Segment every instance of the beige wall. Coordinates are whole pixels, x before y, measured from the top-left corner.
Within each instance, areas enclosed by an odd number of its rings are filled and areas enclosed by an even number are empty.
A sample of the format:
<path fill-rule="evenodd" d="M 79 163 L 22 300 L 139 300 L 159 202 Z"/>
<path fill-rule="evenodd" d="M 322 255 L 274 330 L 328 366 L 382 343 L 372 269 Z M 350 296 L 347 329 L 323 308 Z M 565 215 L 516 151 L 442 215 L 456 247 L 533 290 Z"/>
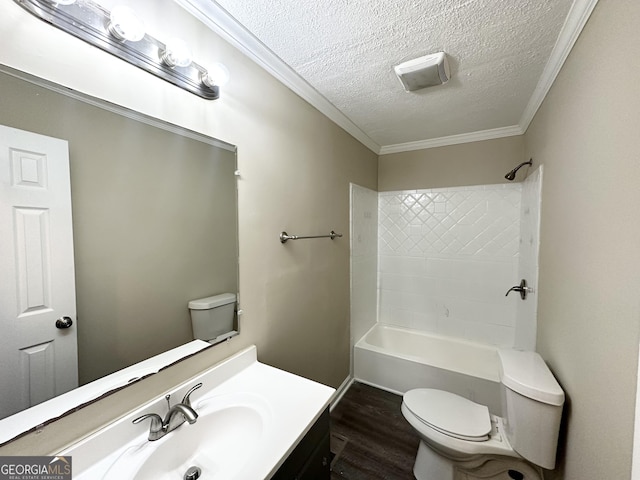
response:
<path fill-rule="evenodd" d="M 202 63 L 224 62 L 233 77 L 219 100 L 212 102 L 200 99 L 32 18 L 14 2 L 3 2 L 0 8 L 0 34 L 4 38 L 29 38 L 28 42 L 5 42 L 0 49 L 0 62 L 145 113 L 238 145 L 239 185 L 240 283 L 242 315 L 240 336 L 65 418 L 35 434 L 0 449 L 0 454 L 39 454 L 53 451 L 150 398 L 158 396 L 177 382 L 253 343 L 261 360 L 330 385 L 339 386 L 349 373 L 349 181 L 375 190 L 377 183 L 377 155 L 370 151 L 242 54 L 183 12 L 174 2 L 164 1 L 136 2 L 140 9 L 147 5 L 146 26 L 157 31 L 177 31 L 194 45 L 194 58 Z M 345 235 L 340 239 L 299 241 L 281 245 L 277 237 L 282 230 L 295 234 L 327 233 L 332 229 Z"/>
<path fill-rule="evenodd" d="M 560 443 L 559 467 L 554 477 L 569 480 L 630 479 L 640 319 L 640 248 L 640 171 L 638 126 L 640 122 L 640 64 L 636 61 L 640 39 L 640 2 L 630 1 L 600 1 L 542 106 L 525 135 L 525 153 L 544 165 L 542 205 L 538 324 L 538 349 L 550 365 L 568 395 L 566 423 Z"/>
<path fill-rule="evenodd" d="M 506 173 L 523 161 L 524 144 L 522 135 L 497 139 L 384 155 L 379 157 L 379 172 L 378 187 L 379 191 L 390 191 L 410 189 L 420 189 L 488 184 L 509 183 L 504 177 Z M 517 180 L 524 179 L 527 167 L 518 172 Z"/>
<path fill-rule="evenodd" d="M 0 124 L 67 140 L 69 144 L 72 198 L 77 317 L 79 380 L 83 384 L 190 341 L 193 337 L 187 304 L 191 300 L 219 293 L 238 291 L 236 162 L 235 153 L 136 121 L 5 74 L 0 74 Z"/>

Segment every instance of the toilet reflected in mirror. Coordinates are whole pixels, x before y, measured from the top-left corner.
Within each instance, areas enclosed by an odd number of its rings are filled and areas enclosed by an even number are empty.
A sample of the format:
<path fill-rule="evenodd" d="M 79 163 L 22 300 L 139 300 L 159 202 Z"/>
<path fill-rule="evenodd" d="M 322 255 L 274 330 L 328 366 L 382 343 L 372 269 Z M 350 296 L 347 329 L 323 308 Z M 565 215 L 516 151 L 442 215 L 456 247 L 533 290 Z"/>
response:
<path fill-rule="evenodd" d="M 188 305 L 190 312 L 194 339 L 203 340 L 213 344 L 218 343 L 238 334 L 238 329 L 236 326 L 237 311 L 236 306 L 236 295 L 232 293 L 221 294 L 190 301 Z"/>

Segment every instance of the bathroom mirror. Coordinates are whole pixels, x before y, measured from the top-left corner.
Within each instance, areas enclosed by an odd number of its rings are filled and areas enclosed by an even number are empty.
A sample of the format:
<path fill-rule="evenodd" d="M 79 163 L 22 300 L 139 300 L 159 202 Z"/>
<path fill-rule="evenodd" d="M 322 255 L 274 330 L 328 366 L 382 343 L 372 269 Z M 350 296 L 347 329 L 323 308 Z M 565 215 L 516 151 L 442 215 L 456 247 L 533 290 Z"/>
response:
<path fill-rule="evenodd" d="M 217 294 L 238 292 L 238 253 L 236 151 L 234 146 L 69 90 L 4 66 L 0 66 L 0 125 L 67 140 L 69 147 L 77 317 L 72 328 L 77 328 L 79 384 L 83 385 L 193 340 L 188 304 L 192 300 Z"/>

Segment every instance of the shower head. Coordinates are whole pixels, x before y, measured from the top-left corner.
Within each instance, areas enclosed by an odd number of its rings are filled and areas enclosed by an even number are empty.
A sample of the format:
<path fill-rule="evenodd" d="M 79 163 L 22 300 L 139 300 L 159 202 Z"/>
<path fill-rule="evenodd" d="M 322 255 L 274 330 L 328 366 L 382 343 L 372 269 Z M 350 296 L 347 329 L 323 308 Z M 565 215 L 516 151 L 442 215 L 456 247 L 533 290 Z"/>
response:
<path fill-rule="evenodd" d="M 517 171 L 525 165 L 532 165 L 532 159 L 529 160 L 529 161 L 521 163 L 516 167 L 505 175 L 505 178 L 510 181 L 514 181 Z"/>

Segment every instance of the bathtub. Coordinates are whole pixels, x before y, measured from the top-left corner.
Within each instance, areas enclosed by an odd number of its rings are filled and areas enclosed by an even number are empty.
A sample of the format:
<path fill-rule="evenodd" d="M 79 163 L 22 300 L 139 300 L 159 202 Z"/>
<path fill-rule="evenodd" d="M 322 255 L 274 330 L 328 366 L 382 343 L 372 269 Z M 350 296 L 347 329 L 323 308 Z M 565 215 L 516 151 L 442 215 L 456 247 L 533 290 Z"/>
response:
<path fill-rule="evenodd" d="M 434 388 L 452 392 L 487 406 L 492 413 L 501 415 L 500 404 L 499 360 L 496 348 L 490 346 L 429 333 L 382 324 L 376 324 L 354 347 L 354 377 L 357 381 L 399 394 L 414 388 Z"/>

